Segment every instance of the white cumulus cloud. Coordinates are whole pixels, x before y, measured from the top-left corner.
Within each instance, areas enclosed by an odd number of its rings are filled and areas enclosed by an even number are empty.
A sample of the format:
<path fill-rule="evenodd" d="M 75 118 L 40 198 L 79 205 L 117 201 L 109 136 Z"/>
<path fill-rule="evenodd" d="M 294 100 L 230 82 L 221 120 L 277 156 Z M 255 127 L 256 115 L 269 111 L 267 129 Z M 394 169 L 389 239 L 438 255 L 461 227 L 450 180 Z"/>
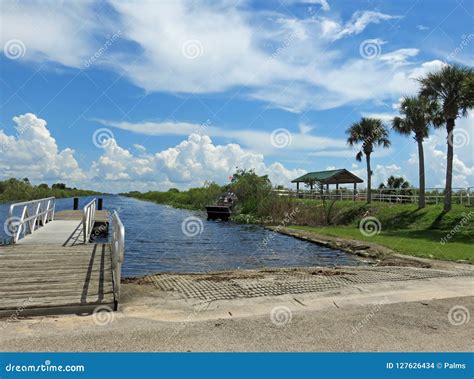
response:
<path fill-rule="evenodd" d="M 74 152 L 70 147 L 60 151 L 55 140 L 46 127 L 46 121 L 31 113 L 27 113 L 20 116 L 14 117 L 13 120 L 16 125 L 16 135 L 8 135 L 2 130 L 0 130 L 0 166 L 3 168 L 0 172 L 0 177 L 4 178 L 17 177 L 27 177 L 31 179 L 58 180 L 68 180 L 75 181 L 84 179 L 85 176 L 74 156 Z"/>
<path fill-rule="evenodd" d="M 291 180 L 302 174 L 304 170 L 297 169 L 291 170 L 286 168 L 279 162 L 268 165 L 264 162 L 264 156 L 244 150 L 239 144 L 215 145 L 210 137 L 205 135 L 191 134 L 188 138 L 175 146 L 155 153 L 136 156 L 129 151 L 117 145 L 115 140 L 110 140 L 100 158 L 92 164 L 92 178 L 104 178 L 108 181 L 116 181 L 113 188 L 123 188 L 118 190 L 123 190 L 132 188 L 141 190 L 154 188 L 165 190 L 171 186 L 182 189 L 201 186 L 207 181 L 212 181 L 222 184 L 228 182 L 228 177 L 234 173 L 237 168 L 254 169 L 259 175 L 268 175 L 274 185 L 282 184 L 287 186 Z"/>

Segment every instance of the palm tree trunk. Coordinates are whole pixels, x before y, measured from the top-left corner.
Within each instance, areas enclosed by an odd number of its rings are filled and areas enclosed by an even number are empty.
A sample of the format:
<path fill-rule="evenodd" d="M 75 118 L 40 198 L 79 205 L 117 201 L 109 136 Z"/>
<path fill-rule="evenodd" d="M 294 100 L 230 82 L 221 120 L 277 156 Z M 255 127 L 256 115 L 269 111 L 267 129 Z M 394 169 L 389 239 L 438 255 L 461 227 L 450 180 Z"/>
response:
<path fill-rule="evenodd" d="M 447 131 L 448 135 L 447 140 L 447 160 L 446 179 L 445 190 L 444 211 L 447 212 L 451 210 L 452 204 L 452 180 L 453 158 L 454 154 L 453 147 L 453 131 L 455 126 L 455 122 L 454 118 L 447 118 Z"/>
<path fill-rule="evenodd" d="M 367 203 L 371 203 L 371 178 L 372 174 L 370 162 L 370 154 L 366 154 L 367 175 Z"/>
<path fill-rule="evenodd" d="M 425 182 L 424 161 L 424 152 L 422 139 L 417 139 L 418 148 L 419 162 L 419 208 L 424 208 L 426 204 L 425 199 Z"/>

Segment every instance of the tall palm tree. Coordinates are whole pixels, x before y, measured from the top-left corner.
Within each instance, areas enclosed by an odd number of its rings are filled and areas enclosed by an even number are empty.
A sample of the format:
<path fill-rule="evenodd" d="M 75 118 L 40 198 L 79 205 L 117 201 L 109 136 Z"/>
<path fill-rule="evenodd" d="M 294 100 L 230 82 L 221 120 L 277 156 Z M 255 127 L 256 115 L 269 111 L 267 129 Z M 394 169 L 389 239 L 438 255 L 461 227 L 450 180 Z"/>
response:
<path fill-rule="evenodd" d="M 414 138 L 417 143 L 418 149 L 419 173 L 419 208 L 424 208 L 426 204 L 425 197 L 425 181 L 423 140 L 428 137 L 430 125 L 439 126 L 444 122 L 437 102 L 430 102 L 426 97 L 418 96 L 416 97 L 404 97 L 401 102 L 400 111 L 401 117 L 395 117 L 392 121 L 392 127 L 397 133 L 408 136 L 414 133 Z"/>
<path fill-rule="evenodd" d="M 391 143 L 388 137 L 389 134 L 381 119 L 363 117 L 359 122 L 353 123 L 346 131 L 347 136 L 348 134 L 347 142 L 349 146 L 353 146 L 357 144 L 362 144 L 361 149 L 356 156 L 356 161 L 361 161 L 364 154 L 366 158 L 367 172 L 367 202 L 371 204 L 371 180 L 372 174 L 370 158 L 375 146 L 382 146 L 387 149 Z"/>
<path fill-rule="evenodd" d="M 455 121 L 458 117 L 467 115 L 468 110 L 473 109 L 474 105 L 473 89 L 474 83 L 473 77 L 474 73 L 474 69 L 453 65 L 446 65 L 440 71 L 427 74 L 426 77 L 418 79 L 421 85 L 420 94 L 431 100 L 429 101 L 440 103 L 442 110 L 447 132 L 447 162 L 445 192 L 444 211 L 447 212 L 451 209 L 452 203 L 452 175 L 454 151 L 453 150 L 453 133 L 455 126 Z"/>

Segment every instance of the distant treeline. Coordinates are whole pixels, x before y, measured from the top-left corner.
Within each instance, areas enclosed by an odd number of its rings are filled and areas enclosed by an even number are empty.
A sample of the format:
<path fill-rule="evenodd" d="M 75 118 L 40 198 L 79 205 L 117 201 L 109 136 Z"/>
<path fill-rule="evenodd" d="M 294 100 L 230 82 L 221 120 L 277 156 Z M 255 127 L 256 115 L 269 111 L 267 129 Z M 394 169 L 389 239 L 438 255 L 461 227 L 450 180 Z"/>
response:
<path fill-rule="evenodd" d="M 180 208 L 184 208 L 198 210 L 204 210 L 206 205 L 212 204 L 217 200 L 219 196 L 228 191 L 235 193 L 239 199 L 238 206 L 240 212 L 247 214 L 254 214 L 259 213 L 259 209 L 264 202 L 269 199 L 271 193 L 272 187 L 271 183 L 267 176 L 259 176 L 252 170 L 248 170 L 238 169 L 231 178 L 230 183 L 221 186 L 213 182 L 208 183 L 203 187 L 180 191 L 176 188 L 172 188 L 165 192 L 155 191 L 151 191 L 144 193 L 133 191 L 122 195 L 169 205 Z"/>
<path fill-rule="evenodd" d="M 266 175 L 262 176 L 257 175 L 254 170 L 238 169 L 231 178 L 230 183 L 222 186 L 212 182 L 207 184 L 203 187 L 197 188 L 193 188 L 183 191 L 173 188 L 165 192 L 151 191 L 144 193 L 133 191 L 122 195 L 163 204 L 167 204 L 179 208 L 184 208 L 198 210 L 204 210 L 206 205 L 212 204 L 224 193 L 229 191 L 235 194 L 238 199 L 237 207 L 235 208 L 236 214 L 233 219 L 240 222 L 266 222 L 270 219 L 280 219 L 284 217 L 285 211 L 290 211 L 294 206 L 289 198 L 280 197 L 272 192 L 272 184 Z"/>
<path fill-rule="evenodd" d="M 177 208 L 181 208 L 197 210 L 201 210 L 205 209 L 205 206 L 213 202 L 224 192 L 224 188 L 214 183 L 210 184 L 200 188 L 195 188 L 185 191 L 180 191 L 176 188 L 172 188 L 165 192 L 155 191 L 151 191 L 144 193 L 134 191 L 122 194 L 123 195 L 149 201 L 152 201 L 157 203 L 170 205 Z"/>
<path fill-rule="evenodd" d="M 87 196 L 97 194 L 95 191 L 83 190 L 75 188 L 69 188 L 63 183 L 57 183 L 50 186 L 45 183 L 37 185 L 31 184 L 28 178 L 21 179 L 21 180 L 12 178 L 4 181 L 0 181 L 0 202 L 24 201 L 38 199 L 48 197 L 52 197 L 61 198 L 79 196 Z"/>

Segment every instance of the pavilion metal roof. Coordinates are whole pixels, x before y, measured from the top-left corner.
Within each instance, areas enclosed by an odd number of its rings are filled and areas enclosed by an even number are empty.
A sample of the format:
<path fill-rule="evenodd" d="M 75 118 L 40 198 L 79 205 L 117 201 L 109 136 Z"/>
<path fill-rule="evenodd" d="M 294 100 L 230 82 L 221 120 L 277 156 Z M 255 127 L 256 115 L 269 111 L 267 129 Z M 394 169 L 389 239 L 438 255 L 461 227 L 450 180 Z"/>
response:
<path fill-rule="evenodd" d="M 333 184 L 356 183 L 361 183 L 364 181 L 349 171 L 345 169 L 337 169 L 335 170 L 330 170 L 314 172 L 310 172 L 291 181 L 294 183 L 303 182 L 307 183 L 312 181 L 319 182 L 325 184 Z"/>

